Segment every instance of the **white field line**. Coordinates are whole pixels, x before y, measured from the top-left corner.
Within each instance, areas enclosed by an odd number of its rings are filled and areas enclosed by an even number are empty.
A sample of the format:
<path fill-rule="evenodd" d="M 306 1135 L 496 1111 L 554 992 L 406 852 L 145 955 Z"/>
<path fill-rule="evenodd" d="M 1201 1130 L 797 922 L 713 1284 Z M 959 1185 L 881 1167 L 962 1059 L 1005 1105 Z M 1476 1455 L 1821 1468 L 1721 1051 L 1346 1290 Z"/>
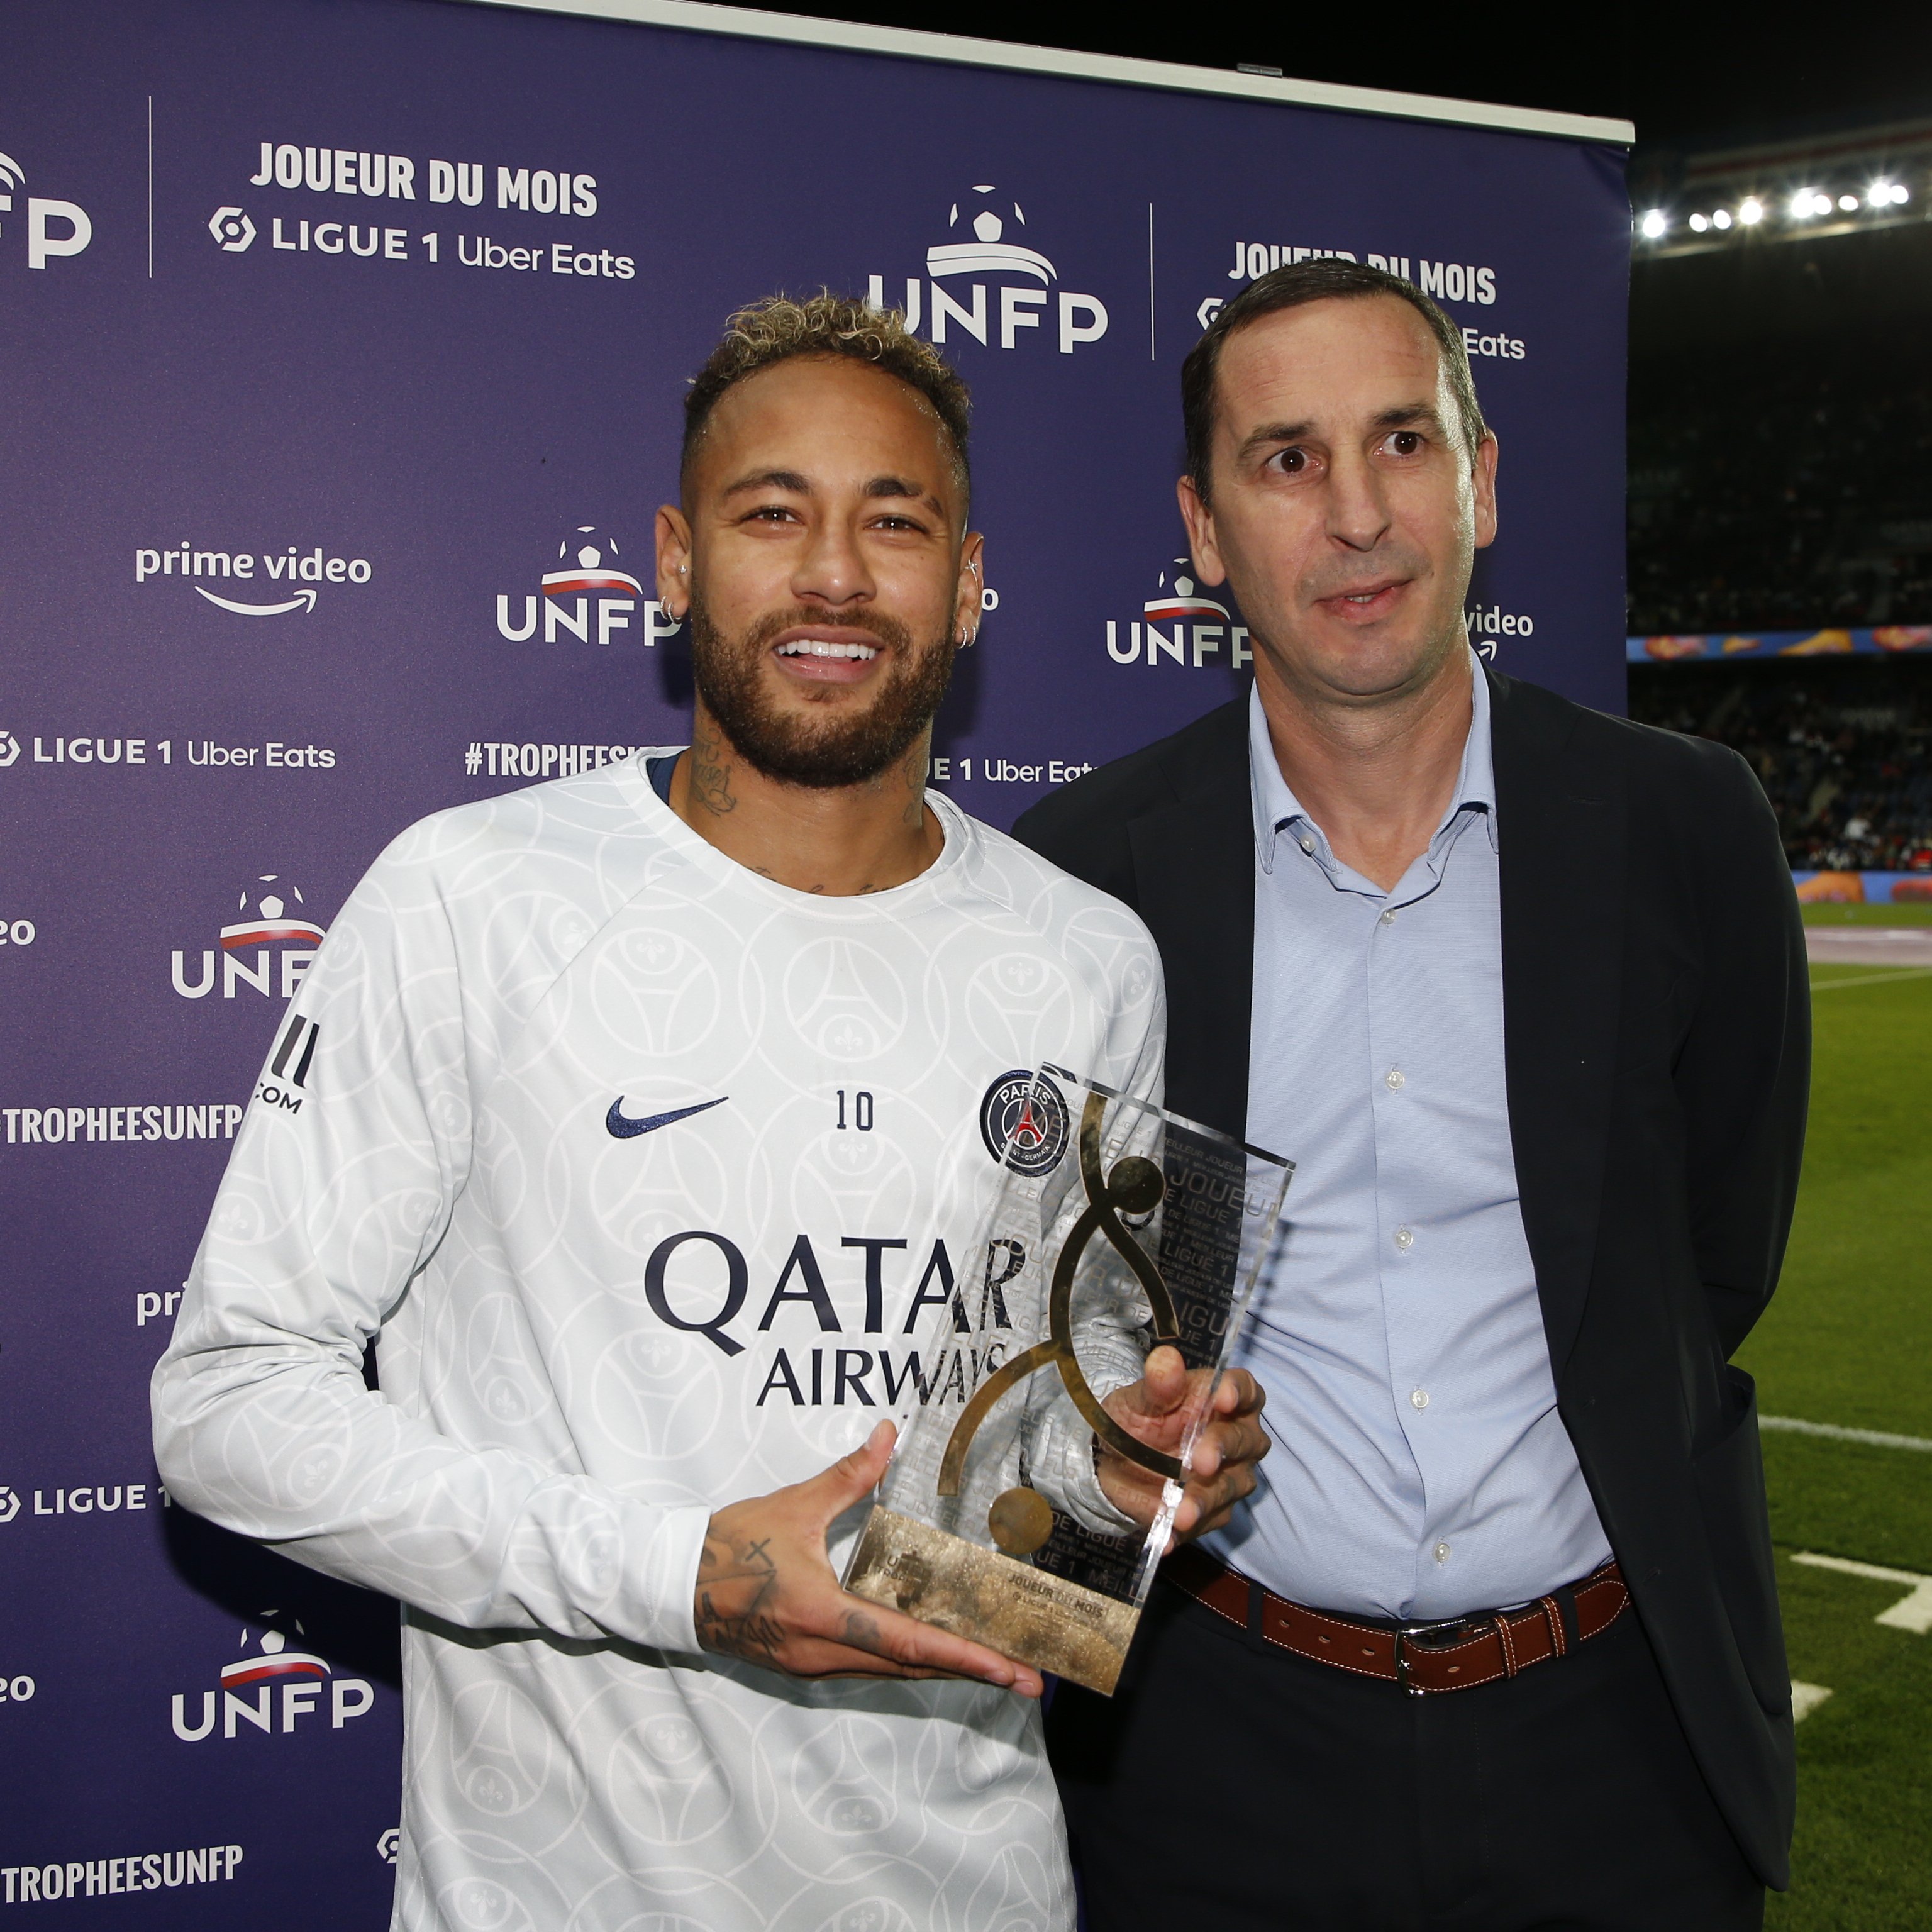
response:
<path fill-rule="evenodd" d="M 1831 1688 L 1792 1679 L 1791 1684 L 1793 1723 L 1802 1721 L 1834 1694 Z"/>
<path fill-rule="evenodd" d="M 1824 1554 L 1795 1552 L 1790 1559 L 1796 1563 L 1872 1580 L 1907 1586 L 1908 1594 L 1876 1616 L 1875 1622 L 1918 1634 L 1932 1633 L 1932 1577 Z"/>
<path fill-rule="evenodd" d="M 1843 989 L 1932 976 L 1932 967 L 1894 968 L 1850 978 L 1822 980 L 1814 978 L 1810 983 L 1810 990 L 1814 993 L 1824 991 Z"/>
<path fill-rule="evenodd" d="M 1869 1445 L 1932 1453 L 1932 1438 L 1818 1423 L 1798 1418 L 1772 1415 L 1760 1415 L 1760 1429 L 1800 1433 L 1834 1440 L 1858 1442 Z"/>

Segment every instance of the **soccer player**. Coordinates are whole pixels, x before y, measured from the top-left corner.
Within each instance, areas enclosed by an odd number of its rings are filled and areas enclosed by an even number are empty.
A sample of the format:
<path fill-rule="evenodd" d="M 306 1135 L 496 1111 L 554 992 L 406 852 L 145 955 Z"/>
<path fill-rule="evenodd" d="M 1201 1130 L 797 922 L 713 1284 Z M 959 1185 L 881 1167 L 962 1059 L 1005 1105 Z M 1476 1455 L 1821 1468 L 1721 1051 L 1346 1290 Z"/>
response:
<path fill-rule="evenodd" d="M 270 1061 L 303 1066 L 298 1109 L 255 1110 L 243 1126 L 154 1395 L 158 1459 L 177 1502 L 405 1604 L 406 1774 L 395 1924 L 403 1928 L 871 1928 L 1071 1926 L 1072 1891 L 1030 1669 L 843 1593 L 836 1576 L 891 1450 L 886 1415 L 917 1404 L 953 1293 L 970 1292 L 1014 1074 L 1049 1059 L 1141 1096 L 1158 1090 L 1163 998 L 1156 955 L 1136 916 L 925 790 L 932 718 L 980 614 L 982 542 L 968 529 L 967 394 L 956 375 L 894 320 L 830 296 L 741 312 L 688 392 L 680 506 L 658 513 L 658 596 L 690 628 L 697 694 L 692 745 L 439 814 L 405 832 L 374 865 L 336 921 Z M 1150 1517 L 1152 1484 L 1051 1421 L 1032 1443 L 1031 1480 L 1092 1527 Z M 1246 1378 L 1223 1385 L 1180 1512 L 1184 1533 L 1225 1520 L 1265 1446 Z M 1135 1432 L 1171 1448 L 1187 1378 L 1171 1350 L 1147 1363 L 1119 1333 L 1088 1370 Z M 379 1336 L 380 1395 L 362 1377 L 368 1339 Z"/>

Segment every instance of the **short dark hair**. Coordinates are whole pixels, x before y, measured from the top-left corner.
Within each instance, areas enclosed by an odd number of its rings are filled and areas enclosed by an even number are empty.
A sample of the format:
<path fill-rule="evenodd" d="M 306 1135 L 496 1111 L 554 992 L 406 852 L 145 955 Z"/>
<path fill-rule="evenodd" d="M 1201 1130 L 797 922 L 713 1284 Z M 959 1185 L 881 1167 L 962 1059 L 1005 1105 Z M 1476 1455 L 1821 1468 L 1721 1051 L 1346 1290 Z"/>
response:
<path fill-rule="evenodd" d="M 1471 458 L 1488 432 L 1478 404 L 1468 354 L 1460 328 L 1437 304 L 1412 284 L 1382 269 L 1342 259 L 1324 256 L 1288 265 L 1258 278 L 1220 308 L 1184 362 L 1181 382 L 1188 473 L 1203 502 L 1209 501 L 1210 449 L 1215 421 L 1218 364 L 1225 342 L 1234 332 L 1270 314 L 1326 298 L 1357 299 L 1386 295 L 1406 302 L 1422 316 L 1437 342 Z"/>
<path fill-rule="evenodd" d="M 748 305 L 728 317 L 723 336 L 694 380 L 686 397 L 680 474 L 687 475 L 695 448 L 716 404 L 730 388 L 764 369 L 800 356 L 837 356 L 867 362 L 906 382 L 928 403 L 946 434 L 962 490 L 970 493 L 968 452 L 970 402 L 968 387 L 934 348 L 910 332 L 898 311 L 876 311 L 862 302 L 824 291 L 800 301 L 779 294 Z"/>

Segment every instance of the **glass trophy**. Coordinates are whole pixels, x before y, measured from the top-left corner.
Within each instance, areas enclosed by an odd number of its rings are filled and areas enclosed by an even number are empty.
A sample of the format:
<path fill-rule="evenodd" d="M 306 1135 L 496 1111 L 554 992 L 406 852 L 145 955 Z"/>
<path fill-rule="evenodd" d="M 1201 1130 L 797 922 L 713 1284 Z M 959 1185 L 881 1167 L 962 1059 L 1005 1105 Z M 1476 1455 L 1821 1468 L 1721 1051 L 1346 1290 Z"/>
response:
<path fill-rule="evenodd" d="M 1183 1493 L 1183 1472 L 1263 1266 L 1272 1254 L 1292 1162 L 1054 1066 L 1014 1074 L 990 1096 L 982 1129 L 1002 1170 L 993 1202 L 938 1324 L 919 1407 L 904 1431 L 846 1570 L 848 1590 L 1104 1694 L 1112 1694 Z M 1178 1438 L 1158 1448 L 1138 1441 L 1103 1406 L 1104 1395 L 1139 1378 L 1145 1356 L 1162 1343 L 1177 1348 L 1189 1369 L 1214 1371 L 1192 1390 Z M 1144 1530 L 1127 1522 L 1101 1497 L 1096 1473 L 1102 1453 L 1127 1460 L 1162 1480 L 1153 1521 Z"/>

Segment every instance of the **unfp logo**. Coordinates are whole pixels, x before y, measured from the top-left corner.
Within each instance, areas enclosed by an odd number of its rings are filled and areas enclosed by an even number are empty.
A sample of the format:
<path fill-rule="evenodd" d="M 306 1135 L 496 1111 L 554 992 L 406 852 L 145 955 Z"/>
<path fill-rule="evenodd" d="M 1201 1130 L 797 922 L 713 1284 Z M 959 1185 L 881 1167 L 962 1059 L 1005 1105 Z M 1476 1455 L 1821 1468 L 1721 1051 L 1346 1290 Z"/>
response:
<path fill-rule="evenodd" d="M 93 237 L 91 219 L 84 208 L 67 200 L 26 196 L 27 264 L 31 269 L 44 269 L 51 260 L 77 256 L 86 249 Z M 26 178 L 24 168 L 9 155 L 0 152 L 0 218 L 12 214 Z M 13 227 L 13 223 L 0 219 L 0 239 Z"/>
<path fill-rule="evenodd" d="M 284 1736 L 326 1721 L 336 1731 L 369 1712 L 374 1702 L 373 1688 L 364 1679 L 336 1676 L 322 1657 L 292 1645 L 290 1634 L 272 1625 L 256 1634 L 244 1625 L 238 1640 L 242 1654 L 220 1668 L 218 1688 L 172 1694 L 170 1708 L 173 1733 L 180 1741 L 193 1744 L 213 1738 L 219 1720 L 222 1738 L 232 1742 L 245 1726 L 270 1736 Z M 304 1634 L 299 1618 L 292 1618 L 294 1636 L 298 1643 Z M 259 1619 L 265 1625 L 281 1613 L 269 1609 Z"/>
<path fill-rule="evenodd" d="M 1190 574 L 1190 560 L 1180 556 L 1160 573 L 1155 593 L 1144 600 L 1142 619 L 1126 622 L 1110 619 L 1105 622 L 1107 655 L 1118 664 L 1144 663 L 1150 668 L 1168 660 L 1182 668 L 1201 668 L 1210 664 L 1240 668 L 1251 662 L 1249 628 L 1240 622 L 1230 605 L 1202 592 Z"/>
<path fill-rule="evenodd" d="M 874 273 L 868 278 L 868 302 L 875 311 L 899 307 L 909 330 L 924 329 L 934 344 L 944 346 L 964 335 L 986 345 L 1011 351 L 1025 340 L 1057 340 L 1059 352 L 1069 354 L 1104 337 L 1108 326 L 1108 310 L 1100 297 L 1057 287 L 1060 275 L 1054 262 L 1034 245 L 1023 208 L 991 184 L 980 184 L 950 206 L 945 238 L 928 248 L 925 277 L 905 277 L 902 303 L 896 286 L 889 299 L 885 276 Z"/>
<path fill-rule="evenodd" d="M 248 882 L 238 892 L 230 917 L 218 930 L 221 998 L 231 1000 L 244 983 L 265 998 L 274 996 L 278 978 L 280 998 L 292 1000 L 326 931 L 313 918 L 300 887 L 284 874 L 262 874 Z M 217 982 L 217 950 L 201 950 L 196 977 L 189 979 L 186 952 L 177 949 L 172 955 L 172 988 L 183 998 L 202 999 L 212 992 Z"/>
<path fill-rule="evenodd" d="M 500 593 L 496 598 L 496 623 L 500 636 L 514 643 L 534 640 L 541 620 L 543 643 L 555 645 L 562 633 L 586 643 L 602 645 L 629 641 L 616 635 L 632 628 L 632 614 L 641 611 L 640 641 L 648 648 L 676 634 L 680 624 L 665 620 L 661 604 L 645 596 L 640 578 L 623 566 L 628 560 L 614 535 L 598 526 L 574 526 L 560 538 L 551 566 L 542 574 L 539 594 L 523 594 L 517 621 L 512 622 L 512 596 Z"/>

